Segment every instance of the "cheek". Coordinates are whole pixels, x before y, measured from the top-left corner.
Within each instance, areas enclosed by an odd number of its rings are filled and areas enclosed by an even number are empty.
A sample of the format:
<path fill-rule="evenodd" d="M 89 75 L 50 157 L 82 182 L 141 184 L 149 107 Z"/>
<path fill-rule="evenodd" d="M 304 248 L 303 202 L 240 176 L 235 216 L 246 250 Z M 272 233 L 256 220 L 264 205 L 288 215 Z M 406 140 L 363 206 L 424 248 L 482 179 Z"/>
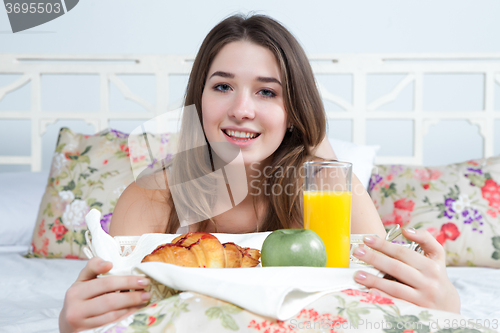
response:
<path fill-rule="evenodd" d="M 202 122 L 203 129 L 207 138 L 209 141 L 213 141 L 215 138 L 216 133 L 214 132 L 217 130 L 217 126 L 211 116 L 205 114 L 207 113 L 203 112 L 202 119 L 203 124 Z"/>
<path fill-rule="evenodd" d="M 269 121 L 273 122 L 273 125 L 276 130 L 284 133 L 286 130 L 288 126 L 287 122 L 287 118 L 288 118 L 286 113 L 282 108 L 278 108 L 276 111 L 270 114 Z"/>
<path fill-rule="evenodd" d="M 285 135 L 287 128 L 287 118 L 285 114 L 273 113 L 272 112 L 269 116 L 266 117 L 266 122 L 268 130 L 272 131 L 273 135 L 272 136 L 273 141 L 276 141 L 280 143 L 283 139 Z"/>
<path fill-rule="evenodd" d="M 210 141 L 214 131 L 214 125 L 216 128 L 216 122 L 217 116 L 213 111 L 214 109 L 210 99 L 203 95 L 202 97 L 202 101 L 201 105 L 202 109 L 202 125 L 205 132 L 205 134 Z"/>

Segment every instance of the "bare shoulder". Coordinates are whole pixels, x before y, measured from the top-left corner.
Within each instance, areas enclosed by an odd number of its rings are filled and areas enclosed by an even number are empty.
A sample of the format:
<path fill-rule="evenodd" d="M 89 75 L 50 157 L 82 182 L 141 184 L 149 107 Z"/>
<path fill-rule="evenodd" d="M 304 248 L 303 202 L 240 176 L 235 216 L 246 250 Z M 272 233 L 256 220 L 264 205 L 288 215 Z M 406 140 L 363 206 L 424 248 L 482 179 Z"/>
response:
<path fill-rule="evenodd" d="M 171 209 L 168 203 L 169 194 L 168 186 L 164 185 L 162 189 L 157 186 L 147 186 L 154 184 L 159 181 L 159 176 L 151 175 L 145 179 L 141 179 L 138 183 L 134 181 L 128 186 L 120 196 L 112 216 L 109 233 L 113 236 L 140 235 L 147 233 L 163 233 L 166 231 Z"/>
<path fill-rule="evenodd" d="M 312 148 L 311 150 L 314 156 L 310 159 L 312 160 L 329 159 L 337 159 L 336 155 L 327 137 L 325 136 L 322 141 L 318 146 Z"/>

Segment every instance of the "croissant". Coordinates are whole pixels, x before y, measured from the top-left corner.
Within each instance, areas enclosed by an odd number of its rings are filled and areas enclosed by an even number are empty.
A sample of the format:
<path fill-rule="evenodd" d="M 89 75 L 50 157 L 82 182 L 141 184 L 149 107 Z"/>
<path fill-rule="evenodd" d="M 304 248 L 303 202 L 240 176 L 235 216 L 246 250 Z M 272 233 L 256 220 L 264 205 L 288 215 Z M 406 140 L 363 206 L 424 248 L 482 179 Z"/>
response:
<path fill-rule="evenodd" d="M 259 264 L 260 254 L 260 250 L 249 248 L 243 248 L 231 242 L 221 244 L 217 238 L 210 233 L 200 232 L 190 232 L 179 236 L 172 240 L 172 242 L 159 246 L 150 254 L 145 256 L 142 262 L 163 262 L 186 267 L 230 268 L 247 267 L 254 267 Z"/>

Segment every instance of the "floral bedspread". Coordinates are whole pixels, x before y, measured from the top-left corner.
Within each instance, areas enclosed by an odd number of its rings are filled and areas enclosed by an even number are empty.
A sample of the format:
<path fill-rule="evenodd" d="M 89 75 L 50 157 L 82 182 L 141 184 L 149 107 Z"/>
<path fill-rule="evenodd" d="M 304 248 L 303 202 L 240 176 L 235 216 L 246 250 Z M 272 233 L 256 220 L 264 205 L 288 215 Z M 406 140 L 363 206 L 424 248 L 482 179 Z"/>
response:
<path fill-rule="evenodd" d="M 329 294 L 314 302 L 287 321 L 281 321 L 257 315 L 229 303 L 197 293 L 185 292 L 167 298 L 143 308 L 121 321 L 93 330 L 99 333 L 154 332 L 178 333 L 185 332 L 228 332 L 233 331 L 244 332 L 281 333 L 306 332 L 371 332 L 408 333 L 497 332 L 499 323 L 497 319 L 479 321 L 463 317 L 457 314 L 418 307 L 405 301 L 377 296 L 357 290 L 348 289 L 343 291 Z"/>

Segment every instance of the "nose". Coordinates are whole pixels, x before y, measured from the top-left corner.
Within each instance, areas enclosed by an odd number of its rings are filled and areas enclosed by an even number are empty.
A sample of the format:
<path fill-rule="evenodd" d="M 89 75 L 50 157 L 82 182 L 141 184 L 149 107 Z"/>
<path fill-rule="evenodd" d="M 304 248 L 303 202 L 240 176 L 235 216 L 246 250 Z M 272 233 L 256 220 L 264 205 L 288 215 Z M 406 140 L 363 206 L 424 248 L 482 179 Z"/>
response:
<path fill-rule="evenodd" d="M 254 104 L 251 97 L 248 93 L 241 92 L 241 93 L 235 95 L 234 101 L 229 110 L 228 115 L 235 118 L 240 121 L 243 120 L 249 120 L 254 119 L 255 113 Z"/>

